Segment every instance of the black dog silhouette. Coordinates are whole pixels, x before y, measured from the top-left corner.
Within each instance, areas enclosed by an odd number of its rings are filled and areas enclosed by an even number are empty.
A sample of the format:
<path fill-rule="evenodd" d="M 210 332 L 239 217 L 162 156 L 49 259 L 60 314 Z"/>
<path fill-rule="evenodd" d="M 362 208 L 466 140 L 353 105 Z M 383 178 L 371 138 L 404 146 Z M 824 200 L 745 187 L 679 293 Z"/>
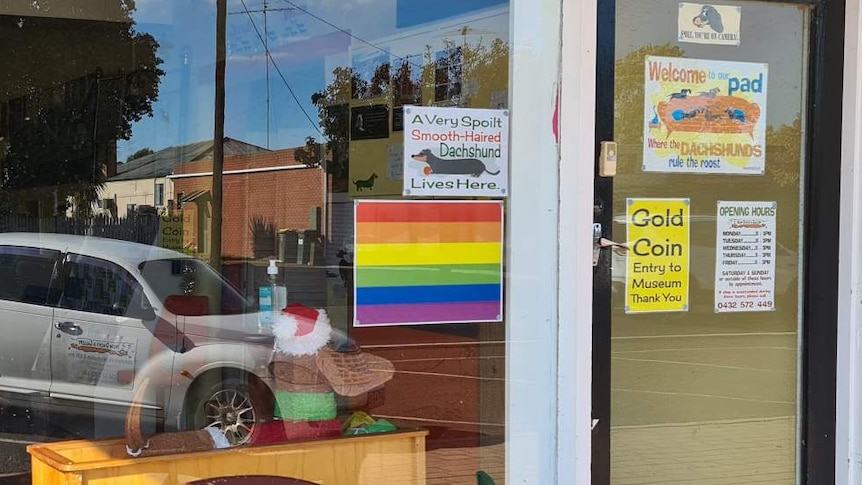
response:
<path fill-rule="evenodd" d="M 370 177 L 366 179 L 362 180 L 354 180 L 353 182 L 357 191 L 362 191 L 366 188 L 372 191 L 377 177 L 378 177 L 376 173 L 372 173 Z"/>
<path fill-rule="evenodd" d="M 477 177 L 485 173 L 492 175 L 497 175 L 501 171 L 493 172 L 488 171 L 485 165 L 481 160 L 475 159 L 442 159 L 433 154 L 430 149 L 424 149 L 418 154 L 411 155 L 412 159 L 420 162 L 427 163 L 430 168 L 432 173 L 436 174 L 451 175 L 462 175 L 466 174 Z"/>
<path fill-rule="evenodd" d="M 715 7 L 708 5 L 704 5 L 701 10 L 700 14 L 693 18 L 694 25 L 701 28 L 705 26 L 711 27 L 716 33 L 723 33 L 723 25 L 721 16 Z"/>

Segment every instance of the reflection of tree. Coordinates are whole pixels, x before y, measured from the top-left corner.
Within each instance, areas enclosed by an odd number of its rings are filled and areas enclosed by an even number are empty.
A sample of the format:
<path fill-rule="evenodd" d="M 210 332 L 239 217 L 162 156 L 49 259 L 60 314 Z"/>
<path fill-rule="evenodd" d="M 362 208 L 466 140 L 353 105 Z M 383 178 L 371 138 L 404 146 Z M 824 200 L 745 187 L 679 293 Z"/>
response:
<path fill-rule="evenodd" d="M 506 92 L 508 84 L 509 45 L 501 39 L 496 39 L 488 46 L 482 43 L 457 45 L 452 41 L 445 41 L 443 51 L 435 52 L 429 45 L 424 55 L 425 63 L 419 67 L 407 58 L 398 59 L 395 67 L 389 62 L 383 62 L 376 67 L 370 79 L 364 80 L 354 67 L 337 67 L 333 72 L 333 79 L 323 90 L 312 95 L 312 102 L 317 106 L 327 150 L 327 172 L 333 176 L 335 190 L 346 189 L 348 173 L 349 141 L 349 105 L 351 98 L 363 100 L 376 100 L 385 99 L 394 107 L 410 104 L 437 104 L 480 108 L 491 107 L 491 101 L 495 96 Z M 298 161 L 308 164 L 316 163 L 320 156 L 315 152 L 316 140 L 309 136 L 304 148 L 297 150 Z"/>
<path fill-rule="evenodd" d="M 317 143 L 314 137 L 308 136 L 306 139 L 306 144 L 302 147 L 297 148 L 294 153 L 295 159 L 300 163 L 309 167 L 316 167 L 320 165 L 321 161 L 321 145 Z"/>
<path fill-rule="evenodd" d="M 782 125 L 777 128 L 768 125 L 766 133 L 766 172 L 780 187 L 798 189 L 800 178 L 801 143 L 802 139 L 801 122 L 799 116 L 789 125 Z"/>
<path fill-rule="evenodd" d="M 614 75 L 615 79 L 614 92 L 615 101 L 614 114 L 614 137 L 623 159 L 637 162 L 619 164 L 620 170 L 639 170 L 642 158 L 642 145 L 644 125 L 643 112 L 645 90 L 645 57 L 650 56 L 679 57 L 683 56 L 683 52 L 680 48 L 669 44 L 658 46 L 645 46 L 616 61 Z"/>
<path fill-rule="evenodd" d="M 126 162 L 130 162 L 131 161 L 154 153 L 153 149 L 147 148 L 142 148 L 127 157 Z"/>
<path fill-rule="evenodd" d="M 421 95 L 422 91 L 419 79 L 421 75 L 421 66 L 414 66 L 405 59 L 400 64 L 392 76 L 393 106 L 397 106 L 417 104 L 421 102 Z"/>
<path fill-rule="evenodd" d="M 323 133 L 327 140 L 327 148 L 330 154 L 330 158 L 327 162 L 327 171 L 337 181 L 342 181 L 346 184 L 348 173 L 347 163 L 349 152 L 349 104 L 352 92 L 362 92 L 367 84 L 354 69 L 345 67 L 337 67 L 333 72 L 333 79 L 324 90 L 313 94 L 311 100 L 318 108 L 318 112 Z M 310 142 L 314 142 L 313 137 Z"/>
<path fill-rule="evenodd" d="M 161 60 L 156 55 L 158 44 L 151 35 L 135 32 L 132 16 L 134 1 L 118 0 L 111 20 L 80 20 L 38 17 L 0 16 L 0 53 L 4 66 L 0 78 L 0 134 L 8 145 L 4 156 L 0 153 L 0 184 L 4 192 L 18 191 L 17 203 L 0 201 L 0 211 L 37 212 L 43 215 L 53 213 L 55 199 L 62 205 L 69 196 L 77 200 L 76 207 L 88 208 L 97 195 L 104 178 L 103 171 L 113 172 L 116 161 L 116 140 L 131 138 L 133 123 L 152 113 L 152 103 L 157 99 Z M 50 1 L 41 0 L 37 3 L 43 11 L 51 8 Z M 36 202 L 25 208 L 20 202 Z"/>

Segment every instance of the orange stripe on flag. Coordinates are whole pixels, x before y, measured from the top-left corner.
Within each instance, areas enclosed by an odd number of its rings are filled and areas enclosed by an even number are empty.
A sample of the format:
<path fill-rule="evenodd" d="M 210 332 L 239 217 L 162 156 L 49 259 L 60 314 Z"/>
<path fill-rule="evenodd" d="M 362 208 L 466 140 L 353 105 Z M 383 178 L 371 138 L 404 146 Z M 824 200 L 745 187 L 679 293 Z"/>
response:
<path fill-rule="evenodd" d="M 500 242 L 502 238 L 502 228 L 500 223 L 494 222 L 460 223 L 436 222 L 412 223 L 375 223 L 367 222 L 356 225 L 357 244 L 386 244 L 421 243 Z"/>

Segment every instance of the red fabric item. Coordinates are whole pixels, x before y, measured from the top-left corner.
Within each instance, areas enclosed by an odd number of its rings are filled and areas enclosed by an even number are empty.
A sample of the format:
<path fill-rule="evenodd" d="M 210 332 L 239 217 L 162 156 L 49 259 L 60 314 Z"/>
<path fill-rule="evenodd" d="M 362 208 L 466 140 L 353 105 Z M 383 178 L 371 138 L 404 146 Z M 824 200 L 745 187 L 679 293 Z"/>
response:
<path fill-rule="evenodd" d="M 342 424 L 340 420 L 331 420 L 310 422 L 300 421 L 286 421 L 278 420 L 265 423 L 259 423 L 255 425 L 255 430 L 249 443 L 255 445 L 277 444 L 297 440 L 342 437 Z"/>
<path fill-rule="evenodd" d="M 297 330 L 295 335 L 298 337 L 306 335 L 312 332 L 319 316 L 319 311 L 303 305 L 294 303 L 287 306 L 282 312 L 282 313 L 295 318 L 297 322 Z"/>
<path fill-rule="evenodd" d="M 166 309 L 175 315 L 186 316 L 204 316 L 209 314 L 209 298 L 206 296 L 192 295 L 170 295 L 165 300 L 164 305 Z"/>

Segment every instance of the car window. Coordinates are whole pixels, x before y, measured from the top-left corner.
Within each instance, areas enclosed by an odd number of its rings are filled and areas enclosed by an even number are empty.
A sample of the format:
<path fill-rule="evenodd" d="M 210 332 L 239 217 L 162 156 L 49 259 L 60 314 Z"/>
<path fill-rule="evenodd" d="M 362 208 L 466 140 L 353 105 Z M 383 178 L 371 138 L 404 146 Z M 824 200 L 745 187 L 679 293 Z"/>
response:
<path fill-rule="evenodd" d="M 47 250 L 35 248 L 11 246 L 0 246 L 0 299 L 19 302 L 45 305 L 48 301 L 51 290 L 52 276 L 60 255 L 58 251 Z"/>
<path fill-rule="evenodd" d="M 212 270 L 207 264 L 195 259 L 169 259 L 145 261 L 138 266 L 143 278 L 165 307 L 172 313 L 185 316 L 216 315 L 228 315 L 248 313 L 257 311 L 247 300 L 220 275 Z"/>
<path fill-rule="evenodd" d="M 126 270 L 112 262 L 84 256 L 70 254 L 67 260 L 63 284 L 63 293 L 59 304 L 63 308 L 107 315 L 124 316 L 137 316 L 142 305 L 143 292 L 140 284 Z"/>

